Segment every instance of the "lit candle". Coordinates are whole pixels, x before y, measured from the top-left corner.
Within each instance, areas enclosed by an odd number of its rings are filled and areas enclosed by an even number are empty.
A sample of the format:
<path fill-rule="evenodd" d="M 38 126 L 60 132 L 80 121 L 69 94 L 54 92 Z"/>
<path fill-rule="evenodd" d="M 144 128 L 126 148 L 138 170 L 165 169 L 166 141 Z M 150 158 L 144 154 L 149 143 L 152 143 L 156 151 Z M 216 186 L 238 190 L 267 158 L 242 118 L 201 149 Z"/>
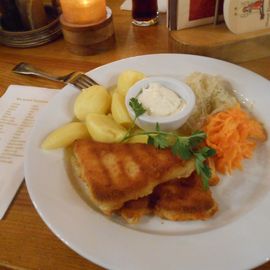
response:
<path fill-rule="evenodd" d="M 69 23 L 76 24 L 92 24 L 97 23 L 105 19 L 106 17 L 106 0 L 60 0 L 61 5 L 64 19 Z"/>

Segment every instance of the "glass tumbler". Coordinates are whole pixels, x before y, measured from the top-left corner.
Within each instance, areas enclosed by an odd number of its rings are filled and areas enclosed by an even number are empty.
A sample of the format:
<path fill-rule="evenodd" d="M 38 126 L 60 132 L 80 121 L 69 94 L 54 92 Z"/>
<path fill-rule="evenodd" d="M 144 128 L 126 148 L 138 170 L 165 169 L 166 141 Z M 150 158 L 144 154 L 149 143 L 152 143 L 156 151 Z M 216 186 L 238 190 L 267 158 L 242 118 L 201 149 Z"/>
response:
<path fill-rule="evenodd" d="M 132 23 L 137 26 L 149 26 L 157 23 L 158 21 L 158 5 L 157 0 L 132 0 L 132 19 L 133 17 Z"/>

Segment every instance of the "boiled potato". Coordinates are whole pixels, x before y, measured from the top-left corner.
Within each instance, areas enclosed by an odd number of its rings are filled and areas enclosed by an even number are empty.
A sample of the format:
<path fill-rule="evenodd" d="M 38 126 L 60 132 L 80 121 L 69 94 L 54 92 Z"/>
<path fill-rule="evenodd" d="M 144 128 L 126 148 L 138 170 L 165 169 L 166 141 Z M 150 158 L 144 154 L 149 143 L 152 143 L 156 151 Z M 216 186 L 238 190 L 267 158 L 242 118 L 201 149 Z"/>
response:
<path fill-rule="evenodd" d="M 114 92 L 112 97 L 112 101 L 111 108 L 112 115 L 115 121 L 121 125 L 128 127 L 132 124 L 132 120 L 130 117 L 125 104 L 125 97 L 119 93 L 118 92 Z"/>
<path fill-rule="evenodd" d="M 86 125 L 80 122 L 72 122 L 58 128 L 50 133 L 45 139 L 42 143 L 41 148 L 45 150 L 47 150 L 66 147 L 67 146 L 77 139 L 88 138 L 90 137 L 89 133 L 86 127 Z"/>
<path fill-rule="evenodd" d="M 142 73 L 137 71 L 131 70 L 126 70 L 119 75 L 117 83 L 117 88 L 119 92 L 120 93 L 124 96 L 126 95 L 130 87 L 138 81 L 144 78 L 146 76 Z"/>
<path fill-rule="evenodd" d="M 115 91 L 116 93 L 117 89 L 117 86 L 113 86 L 113 87 L 108 88 L 108 91 L 111 96 L 112 97 Z"/>
<path fill-rule="evenodd" d="M 147 144 L 148 140 L 148 136 L 146 135 L 138 135 L 133 137 L 132 137 L 129 139 L 128 139 L 127 143 L 132 143 L 130 144 L 134 143 L 138 143 Z"/>
<path fill-rule="evenodd" d="M 105 114 L 109 112 L 111 103 L 111 97 L 107 90 L 103 86 L 97 85 L 95 85 L 83 90 L 78 96 L 75 101 L 74 108 L 74 113 L 77 118 L 82 121 L 84 121 L 88 113 L 96 113 Z"/>
<path fill-rule="evenodd" d="M 100 142 L 109 143 L 113 143 L 120 142 L 123 138 L 127 132 L 127 130 L 116 122 L 115 121 L 112 117 L 106 115 L 100 114 L 91 113 L 87 115 L 86 120 L 86 125 L 89 132 L 91 136 L 95 141 Z"/>
<path fill-rule="evenodd" d="M 148 140 L 148 136 L 147 135 L 143 135 L 144 134 L 140 135 L 137 135 L 127 140 L 127 143 L 138 143 L 147 144 Z M 143 132 L 145 131 L 139 128 L 135 128 L 135 130 L 133 130 L 132 134 L 138 134 Z"/>

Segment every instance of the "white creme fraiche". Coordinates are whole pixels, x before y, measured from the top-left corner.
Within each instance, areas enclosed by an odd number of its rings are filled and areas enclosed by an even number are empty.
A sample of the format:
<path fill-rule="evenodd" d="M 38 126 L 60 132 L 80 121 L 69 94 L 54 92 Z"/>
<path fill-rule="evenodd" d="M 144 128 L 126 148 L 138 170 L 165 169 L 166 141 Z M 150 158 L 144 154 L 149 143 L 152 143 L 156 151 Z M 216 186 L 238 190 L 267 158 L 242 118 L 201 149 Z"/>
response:
<path fill-rule="evenodd" d="M 149 82 L 148 86 L 144 87 L 138 97 L 138 100 L 146 110 L 148 115 L 153 116 L 169 116 L 183 109 L 186 104 L 185 100 L 181 97 L 176 94 L 175 92 L 159 83 L 155 82 Z"/>

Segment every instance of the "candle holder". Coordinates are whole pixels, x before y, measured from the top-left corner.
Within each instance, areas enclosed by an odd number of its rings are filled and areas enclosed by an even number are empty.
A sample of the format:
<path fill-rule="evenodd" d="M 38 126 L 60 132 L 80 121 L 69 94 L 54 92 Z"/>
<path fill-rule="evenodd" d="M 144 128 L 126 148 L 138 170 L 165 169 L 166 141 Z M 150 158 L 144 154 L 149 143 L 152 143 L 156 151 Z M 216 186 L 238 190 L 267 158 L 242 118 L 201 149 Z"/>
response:
<path fill-rule="evenodd" d="M 91 55 L 96 54 L 102 51 L 110 49 L 115 45 L 115 39 L 113 23 L 112 12 L 110 8 L 106 7 L 107 14 L 106 19 L 100 22 L 93 24 L 87 24 L 81 25 L 68 23 L 61 14 L 60 18 L 60 22 L 62 26 L 63 35 L 66 42 L 68 48 L 72 53 L 80 55 Z"/>

